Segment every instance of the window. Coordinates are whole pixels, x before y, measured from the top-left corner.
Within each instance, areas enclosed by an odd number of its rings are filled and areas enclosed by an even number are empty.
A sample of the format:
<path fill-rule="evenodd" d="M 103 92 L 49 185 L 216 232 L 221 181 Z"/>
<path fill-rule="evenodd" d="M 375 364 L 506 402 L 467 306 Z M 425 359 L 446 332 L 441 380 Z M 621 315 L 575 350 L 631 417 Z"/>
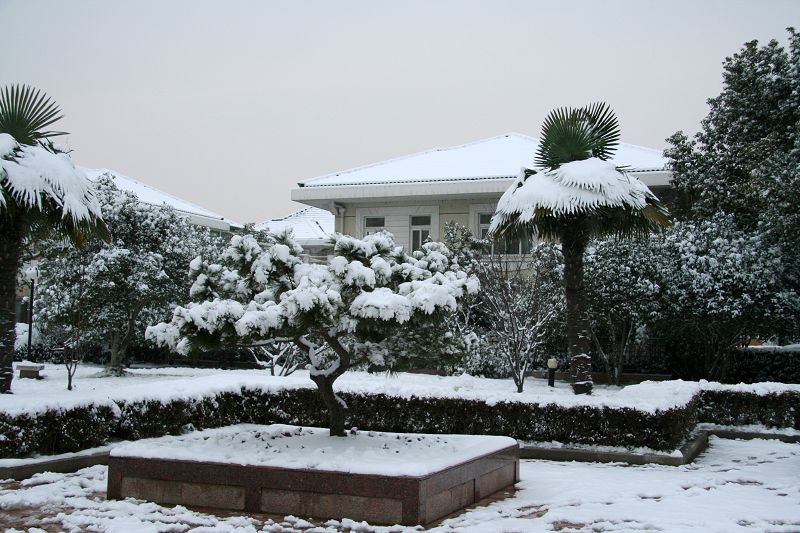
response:
<path fill-rule="evenodd" d="M 490 213 L 480 213 L 479 216 L 478 237 L 481 239 L 485 239 L 488 233 L 491 221 L 493 215 Z"/>
<path fill-rule="evenodd" d="M 411 238 L 411 251 L 420 250 L 423 243 L 430 237 L 431 225 L 431 215 L 425 215 L 423 216 L 410 216 Z"/>
<path fill-rule="evenodd" d="M 529 252 L 531 248 L 531 244 L 528 238 L 524 235 L 521 239 L 516 237 L 507 236 L 495 239 L 492 248 L 493 253 L 505 255 L 512 254 L 520 254 Z M 482 239 L 486 239 L 487 237 L 493 213 L 478 213 L 478 236 Z"/>
<path fill-rule="evenodd" d="M 368 216 L 363 218 L 364 224 L 364 229 L 363 234 L 367 235 L 376 233 L 385 229 L 385 217 Z"/>

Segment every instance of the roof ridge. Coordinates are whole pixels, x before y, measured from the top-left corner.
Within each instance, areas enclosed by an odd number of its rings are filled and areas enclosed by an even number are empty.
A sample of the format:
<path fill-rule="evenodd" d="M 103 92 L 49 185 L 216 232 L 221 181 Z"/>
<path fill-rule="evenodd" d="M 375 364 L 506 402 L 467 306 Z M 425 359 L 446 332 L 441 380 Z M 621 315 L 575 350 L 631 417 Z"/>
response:
<path fill-rule="evenodd" d="M 618 146 L 623 146 L 641 151 L 657 153 L 663 157 L 663 150 L 656 149 L 634 144 L 622 142 L 618 142 Z"/>
<path fill-rule="evenodd" d="M 538 138 L 533 137 L 515 132 L 509 132 L 491 137 L 468 142 L 460 145 L 455 145 L 447 147 L 439 147 L 395 157 L 390 159 L 354 167 L 344 170 L 314 177 L 302 181 L 298 183 L 299 187 L 309 183 L 326 178 L 347 174 L 411 158 L 435 152 L 455 150 L 464 148 L 484 143 L 505 137 L 515 136 L 538 142 Z"/>
<path fill-rule="evenodd" d="M 232 225 L 241 226 L 240 223 L 221 214 L 190 201 L 163 190 L 110 168 L 96 168 L 80 167 L 86 172 L 97 172 L 98 178 L 104 174 L 110 174 L 113 176 L 127 180 L 146 189 L 149 189 L 158 195 L 163 196 L 184 204 L 192 208 L 197 209 L 197 211 L 192 211 L 188 209 L 182 209 L 162 200 L 161 203 L 183 213 L 207 218 L 213 220 L 222 220 Z M 150 203 L 143 200 L 134 192 L 130 191 L 133 194 L 141 201 L 145 203 Z"/>
<path fill-rule="evenodd" d="M 178 208 L 165 202 L 161 203 L 168 205 L 174 209 L 186 213 L 213 219 L 217 219 L 234 223 L 238 225 L 239 223 L 232 220 L 220 214 L 205 208 L 183 198 L 178 197 L 173 194 L 150 185 L 139 180 L 126 175 L 112 169 L 106 168 L 92 169 L 85 167 L 81 167 L 86 170 L 99 172 L 98 177 L 104 174 L 109 173 L 115 176 L 128 180 L 145 188 L 172 199 L 186 204 L 199 210 L 196 212 Z M 215 215 L 204 214 L 203 211 Z"/>
<path fill-rule="evenodd" d="M 283 221 L 295 217 L 300 214 L 311 209 L 313 209 L 313 206 L 309 206 L 307 207 L 306 207 L 291 213 L 283 217 L 272 219 L 268 219 L 271 221 Z"/>

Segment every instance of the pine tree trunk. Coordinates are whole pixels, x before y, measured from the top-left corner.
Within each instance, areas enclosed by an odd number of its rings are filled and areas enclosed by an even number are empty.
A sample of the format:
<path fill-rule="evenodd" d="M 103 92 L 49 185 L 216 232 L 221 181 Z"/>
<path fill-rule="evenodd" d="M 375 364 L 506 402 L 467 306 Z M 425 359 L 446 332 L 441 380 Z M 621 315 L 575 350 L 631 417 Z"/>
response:
<path fill-rule="evenodd" d="M 16 299 L 16 278 L 21 256 L 21 246 L 24 230 L 24 225 L 21 220 L 11 216 L 7 212 L 0 215 L 0 393 L 11 393 L 11 386 L 13 378 L 13 361 L 16 315 L 15 309 Z"/>
<path fill-rule="evenodd" d="M 317 376 L 310 377 L 315 383 L 322 398 L 328 412 L 330 436 L 345 436 L 345 415 L 346 411 L 345 407 L 337 398 L 333 390 L 333 383 L 336 378 L 330 379 L 329 377 Z"/>
<path fill-rule="evenodd" d="M 350 352 L 339 342 L 338 338 L 323 332 L 321 336 L 338 356 L 338 366 L 327 374 L 313 374 L 309 376 L 316 385 L 328 412 L 330 436 L 345 436 L 345 417 L 347 408 L 343 401 L 338 398 L 333 389 L 333 384 L 350 366 Z M 300 338 L 293 341 L 303 351 L 308 353 L 309 344 Z"/>
<path fill-rule="evenodd" d="M 575 394 L 590 394 L 593 387 L 591 375 L 590 332 L 584 282 L 584 272 L 583 257 L 588 241 L 584 219 L 577 219 L 566 224 L 562 233 L 562 251 L 564 259 L 564 276 L 566 308 L 566 329 L 570 359 L 570 371 L 572 382 L 572 387 Z"/>

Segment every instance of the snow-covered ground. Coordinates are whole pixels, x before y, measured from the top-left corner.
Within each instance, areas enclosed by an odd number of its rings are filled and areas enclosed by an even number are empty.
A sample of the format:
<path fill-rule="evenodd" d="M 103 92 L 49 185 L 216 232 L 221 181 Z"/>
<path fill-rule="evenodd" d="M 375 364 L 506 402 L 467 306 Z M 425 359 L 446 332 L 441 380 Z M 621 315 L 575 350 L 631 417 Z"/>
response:
<path fill-rule="evenodd" d="M 223 391 L 238 391 L 242 387 L 265 390 L 315 388 L 306 371 L 298 371 L 288 377 L 270 376 L 267 370 L 228 370 L 175 367 L 130 369 L 125 377 L 106 376 L 103 366 L 81 365 L 74 380 L 74 391 L 66 391 L 66 371 L 63 365 L 45 364 L 41 380 L 15 378 L 12 385 L 13 395 L 0 395 L 0 411 L 10 414 L 28 413 L 33 414 L 52 408 L 66 408 L 93 403 L 109 404 L 116 400 L 132 401 L 150 399 L 168 400 L 183 398 L 199 398 Z M 554 403 L 566 406 L 581 405 L 612 408 L 627 407 L 650 413 L 684 405 L 701 389 L 728 390 L 766 394 L 789 390 L 800 391 L 800 386 L 778 383 L 763 383 L 743 385 L 722 385 L 717 383 L 680 381 L 649 382 L 623 387 L 597 385 L 591 395 L 574 395 L 568 383 L 559 382 L 551 389 L 542 378 L 526 378 L 524 393 L 516 393 L 511 379 L 485 379 L 467 375 L 446 377 L 403 373 L 388 375 L 349 371 L 335 382 L 335 390 L 340 391 L 379 393 L 399 397 L 443 397 L 481 400 L 491 405 L 501 402 Z"/>
<path fill-rule="evenodd" d="M 73 391 L 66 391 L 66 374 L 63 366 L 48 364 L 42 372 L 44 380 L 15 379 L 12 386 L 13 395 L 0 395 L 0 410 L 10 414 L 41 412 L 49 408 L 64 408 L 92 403 L 107 404 L 114 400 L 124 400 L 197 398 L 224 391 L 236 391 L 243 387 L 266 390 L 314 388 L 307 371 L 299 371 L 287 377 L 270 376 L 265 370 L 234 370 L 175 368 L 132 369 L 126 377 L 105 377 L 102 367 L 83 365 L 78 369 Z M 574 395 L 568 383 L 559 382 L 553 389 L 547 386 L 546 380 L 539 378 L 527 378 L 523 394 L 516 393 L 512 380 L 478 378 L 467 375 L 446 377 L 401 373 L 392 375 L 348 372 L 334 384 L 337 391 L 381 393 L 399 397 L 444 397 L 482 400 L 491 405 L 501 402 L 554 403 L 567 406 L 575 405 L 627 407 L 649 412 L 685 405 L 701 387 L 699 383 L 679 381 L 650 382 L 624 387 L 596 386 L 592 395 Z M 793 387 L 800 391 L 800 386 L 777 385 L 783 389 Z"/>
<path fill-rule="evenodd" d="M 712 437 L 710 447 L 694 464 L 678 467 L 651 465 L 644 466 L 528 460 L 521 462 L 521 481 L 507 498 L 491 502 L 446 520 L 431 529 L 437 532 L 478 532 L 483 533 L 548 531 L 623 532 L 659 531 L 680 532 L 734 532 L 741 531 L 800 532 L 800 445 L 768 440 L 736 441 Z M 239 516 L 231 513 L 219 515 L 193 511 L 180 506 L 166 507 L 135 500 L 105 501 L 106 466 L 94 466 L 72 474 L 43 473 L 21 483 L 0 482 L 0 522 L 10 531 L 64 531 L 135 532 L 302 532 L 327 533 L 349 531 L 385 533 L 416 530 L 399 526 L 377 527 L 348 520 L 309 521 L 302 517 Z"/>

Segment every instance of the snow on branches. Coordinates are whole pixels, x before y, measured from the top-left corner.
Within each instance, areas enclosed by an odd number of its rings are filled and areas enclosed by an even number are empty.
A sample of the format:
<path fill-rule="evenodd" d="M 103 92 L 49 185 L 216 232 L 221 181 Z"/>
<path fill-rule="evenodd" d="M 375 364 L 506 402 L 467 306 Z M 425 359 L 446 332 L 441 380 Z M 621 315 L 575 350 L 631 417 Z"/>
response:
<path fill-rule="evenodd" d="M 62 217 L 71 219 L 75 222 L 87 222 L 102 218 L 100 205 L 84 172 L 76 168 L 68 154 L 60 152 L 50 144 L 20 145 L 10 134 L 0 132 L 0 183 L 2 190 L 0 197 L 0 212 L 9 208 L 9 201 L 25 209 L 35 209 L 42 212 L 44 203 L 54 203 L 60 210 Z"/>
<path fill-rule="evenodd" d="M 320 389 L 331 417 L 331 434 L 343 434 L 343 413 L 339 399 L 332 393 L 332 384 L 350 365 L 364 363 L 392 366 L 392 360 L 375 361 L 375 350 L 368 355 L 358 348 L 366 343 L 380 343 L 404 323 L 437 320 L 455 311 L 459 299 L 480 289 L 476 278 L 459 269 L 447 247 L 440 243 L 429 242 L 411 256 L 395 244 L 391 234 L 382 232 L 359 239 L 341 235 L 334 236 L 333 258 L 326 264 L 309 264 L 301 261 L 302 249 L 289 232 L 276 235 L 266 234 L 234 236 L 226 249 L 214 263 L 197 257 L 190 265 L 195 281 L 190 292 L 193 302 L 175 309 L 171 321 L 148 327 L 147 337 L 158 344 L 186 354 L 194 350 L 222 344 L 255 345 L 279 338 L 291 339 L 309 358 L 311 376 Z"/>
<path fill-rule="evenodd" d="M 171 308 L 186 290 L 191 281 L 187 273 L 186 263 L 196 254 L 216 249 L 215 240 L 207 229 L 194 226 L 171 208 L 143 203 L 132 193 L 119 190 L 109 178 L 101 177 L 96 184 L 96 197 L 102 207 L 105 221 L 113 233 L 113 240 L 106 242 L 96 239 L 88 242 L 81 248 L 66 247 L 58 237 L 41 242 L 40 247 L 46 256 L 39 264 L 41 276 L 36 304 L 37 318 L 49 343 L 78 350 L 89 345 L 108 345 L 111 350 L 111 367 L 120 370 L 128 347 L 142 343 L 145 325 L 170 316 Z"/>

